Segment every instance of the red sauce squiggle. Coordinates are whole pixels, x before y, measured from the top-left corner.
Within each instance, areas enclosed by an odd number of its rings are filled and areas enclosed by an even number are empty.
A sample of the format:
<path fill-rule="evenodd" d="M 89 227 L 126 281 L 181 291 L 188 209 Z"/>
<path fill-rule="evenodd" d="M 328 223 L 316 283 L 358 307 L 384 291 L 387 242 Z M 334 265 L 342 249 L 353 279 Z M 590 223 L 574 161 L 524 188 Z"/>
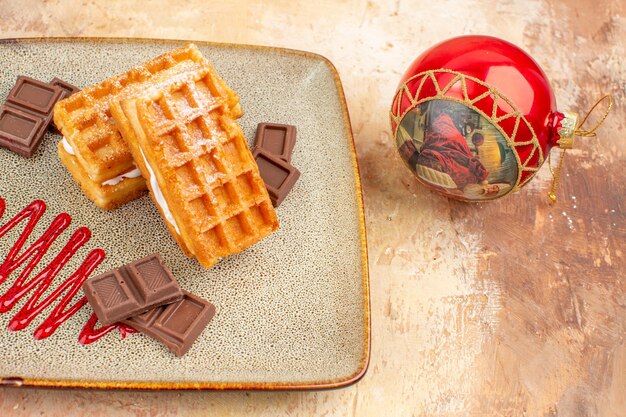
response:
<path fill-rule="evenodd" d="M 34 339 L 44 339 L 53 334 L 61 324 L 65 322 L 88 302 L 84 296 L 70 305 L 86 279 L 105 258 L 103 249 L 95 249 L 90 252 L 78 269 L 49 295 L 42 300 L 41 299 L 61 270 L 83 245 L 89 241 L 91 233 L 87 227 L 81 227 L 74 232 L 69 240 L 53 260 L 31 279 L 32 272 L 55 241 L 71 224 L 71 218 L 66 212 L 57 215 L 45 232 L 29 247 L 22 252 L 23 247 L 46 210 L 45 202 L 38 200 L 31 203 L 7 223 L 0 227 L 0 241 L 13 229 L 23 222 L 27 221 L 22 232 L 8 252 L 0 267 L 0 284 L 4 283 L 19 267 L 25 265 L 10 288 L 5 293 L 0 295 L 0 314 L 8 312 L 24 297 L 31 293 L 22 309 L 9 321 L 8 329 L 15 331 L 23 330 L 45 309 L 58 299 L 58 304 L 37 328 L 34 333 Z M 120 329 L 123 336 L 131 332 L 126 325 L 111 325 L 95 330 L 95 313 L 85 325 L 79 337 L 79 343 L 92 343 L 114 329 Z M 0 196 L 0 219 L 3 215 L 6 207 L 5 202 Z"/>
<path fill-rule="evenodd" d="M 122 324 L 114 324 L 95 328 L 98 320 L 96 315 L 94 312 L 83 328 L 79 336 L 79 343 L 86 345 L 86 344 L 90 344 L 98 340 L 108 333 L 118 328 L 123 338 L 128 334 L 136 333 L 138 331 L 129 326 Z"/>

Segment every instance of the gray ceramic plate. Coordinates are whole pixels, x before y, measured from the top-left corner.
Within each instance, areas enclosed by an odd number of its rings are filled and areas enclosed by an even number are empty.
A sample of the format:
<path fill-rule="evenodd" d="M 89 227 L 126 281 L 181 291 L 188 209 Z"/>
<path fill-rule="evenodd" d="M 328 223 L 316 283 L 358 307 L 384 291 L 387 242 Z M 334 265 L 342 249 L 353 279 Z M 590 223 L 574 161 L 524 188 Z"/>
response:
<path fill-rule="evenodd" d="M 280 230 L 244 252 L 227 258 L 209 271 L 185 257 L 169 235 L 150 199 L 146 196 L 109 213 L 98 209 L 81 192 L 55 156 L 59 135 L 49 133 L 36 155 L 27 160 L 0 147 L 0 195 L 7 205 L 0 224 L 5 224 L 32 201 L 42 199 L 48 206 L 22 251 L 43 234 L 56 216 L 66 211 L 73 220 L 24 282 L 28 282 L 60 253 L 74 231 L 84 225 L 91 230 L 91 239 L 80 248 L 37 301 L 38 284 L 0 317 L 0 376 L 4 384 L 14 385 L 140 388 L 271 389 L 331 388 L 346 385 L 359 379 L 368 367 L 370 331 L 367 258 L 361 190 L 349 119 L 341 84 L 332 64 L 319 55 L 275 48 L 199 43 L 200 48 L 226 82 L 238 92 L 246 115 L 240 121 L 247 138 L 252 141 L 257 123 L 267 121 L 292 124 L 298 127 L 298 141 L 292 161 L 302 172 L 300 180 L 277 212 L 281 223 Z M 77 311 L 46 339 L 34 340 L 36 331 L 57 306 L 57 300 L 38 314 L 24 330 L 9 330 L 29 300 L 35 305 L 60 287 L 96 247 L 104 250 L 107 256 L 91 276 L 153 252 L 160 252 L 179 280 L 182 287 L 215 303 L 218 313 L 186 356 L 176 359 L 162 345 L 138 333 L 125 337 L 116 329 L 90 345 L 78 344 L 79 335 L 92 314 L 88 304 Z M 83 39 L 42 39 L 0 41 L 0 99 L 4 100 L 19 73 L 45 81 L 57 77 L 83 88 L 185 43 L 171 41 Z M 23 221 L 3 236 L 0 225 L 0 262 L 6 259 L 27 222 Z M 0 270 L 0 305 L 12 288 L 19 285 L 18 276 L 29 260 L 8 275 Z M 83 297 L 79 291 L 66 308 Z"/>

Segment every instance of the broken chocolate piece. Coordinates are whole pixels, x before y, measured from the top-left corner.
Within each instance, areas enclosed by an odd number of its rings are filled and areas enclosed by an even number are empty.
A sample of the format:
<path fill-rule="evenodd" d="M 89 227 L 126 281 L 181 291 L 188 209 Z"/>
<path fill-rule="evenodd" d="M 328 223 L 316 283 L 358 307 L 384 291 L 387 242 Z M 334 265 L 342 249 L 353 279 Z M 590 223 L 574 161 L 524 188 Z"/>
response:
<path fill-rule="evenodd" d="M 32 112 L 45 116 L 51 114 L 53 107 L 62 95 L 62 90 L 58 87 L 46 83 L 24 76 L 19 76 L 14 87 L 10 92 L 7 98 L 7 102 L 13 105 Z"/>
<path fill-rule="evenodd" d="M 287 162 L 291 162 L 291 158 L 296 140 L 296 127 L 292 125 L 269 123 L 259 123 L 257 129 L 254 147 L 261 148 Z"/>
<path fill-rule="evenodd" d="M 287 162 L 261 148 L 255 148 L 253 154 L 258 166 L 260 174 L 265 184 L 271 200 L 274 207 L 278 207 L 295 184 L 300 176 L 300 172 L 293 166 Z"/>
<path fill-rule="evenodd" d="M 19 76 L 14 87 L 10 92 L 5 103 L 1 109 L 4 121 L 0 130 L 0 145 L 25 157 L 29 157 L 34 154 L 39 146 L 52 119 L 54 105 L 63 95 L 63 89 L 25 76 Z"/>
<path fill-rule="evenodd" d="M 182 299 L 183 293 L 175 278 L 163 262 L 159 254 L 153 254 L 87 280 L 83 285 L 83 289 L 100 322 L 105 325 L 112 324 L 121 320 L 138 315 L 160 305 L 173 302 Z"/>
<path fill-rule="evenodd" d="M 37 146 L 43 135 L 38 136 L 43 124 L 45 123 L 45 118 L 5 105 L 0 108 L 0 145 L 14 152 L 27 157 L 31 156 Z"/>
<path fill-rule="evenodd" d="M 122 321 L 124 323 L 149 336 L 165 344 L 168 349 L 179 357 L 184 355 L 199 336 L 215 314 L 215 306 L 207 301 L 184 290 L 184 295 L 182 299 L 174 303 L 156 308 L 137 316 Z"/>

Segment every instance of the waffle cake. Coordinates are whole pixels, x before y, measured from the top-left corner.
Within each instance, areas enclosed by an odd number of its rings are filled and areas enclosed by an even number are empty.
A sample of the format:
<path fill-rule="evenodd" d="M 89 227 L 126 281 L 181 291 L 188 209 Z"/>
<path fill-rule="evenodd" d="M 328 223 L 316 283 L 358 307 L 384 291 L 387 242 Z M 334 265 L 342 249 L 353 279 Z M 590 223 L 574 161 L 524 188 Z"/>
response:
<path fill-rule="evenodd" d="M 184 79 L 168 85 L 164 88 L 154 88 L 137 95 L 112 103 L 112 114 L 129 146 L 137 165 L 146 179 L 153 199 L 156 203 L 170 231 L 187 255 L 194 256 L 207 268 L 213 265 L 222 257 L 238 252 L 260 240 L 278 228 L 278 221 L 267 191 L 241 129 L 229 112 L 228 98 L 221 94 L 208 66 L 187 73 Z"/>
<path fill-rule="evenodd" d="M 131 154 L 114 123 L 110 109 L 110 103 L 116 96 L 118 100 L 124 97 L 157 85 L 175 81 L 176 77 L 200 67 L 207 67 L 226 100 L 225 106 L 232 117 L 240 117 L 242 113 L 238 97 L 215 73 L 195 45 L 191 44 L 157 57 L 124 73 L 110 78 L 97 85 L 87 88 L 56 104 L 54 111 L 54 123 L 64 136 L 57 149 L 60 159 L 87 196 L 102 208 L 111 209 L 139 196 L 146 190 L 146 185 L 133 161 Z"/>
<path fill-rule="evenodd" d="M 86 195 L 90 199 L 99 207 L 106 209 L 112 209 L 118 206 L 134 199 L 142 195 L 146 190 L 146 183 L 138 169 L 134 169 L 116 179 L 109 180 L 103 184 L 95 182 L 89 178 L 87 173 L 74 155 L 71 148 L 67 149 L 67 145 L 62 141 L 57 144 L 59 158 Z"/>

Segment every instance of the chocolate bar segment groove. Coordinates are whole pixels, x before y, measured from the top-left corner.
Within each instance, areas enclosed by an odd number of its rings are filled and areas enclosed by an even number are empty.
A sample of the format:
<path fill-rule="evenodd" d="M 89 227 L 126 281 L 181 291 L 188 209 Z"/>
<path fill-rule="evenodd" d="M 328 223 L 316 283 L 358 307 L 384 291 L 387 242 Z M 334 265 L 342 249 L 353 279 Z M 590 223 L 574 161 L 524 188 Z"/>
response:
<path fill-rule="evenodd" d="M 157 306 L 179 300 L 183 297 L 183 293 L 175 279 L 158 254 L 154 254 L 87 280 L 83 285 L 83 289 L 99 320 L 104 325 L 112 324 L 119 321 L 145 312 Z"/>
<path fill-rule="evenodd" d="M 184 355 L 190 348 L 195 340 L 199 337 L 203 330 L 215 315 L 215 306 L 207 301 L 184 290 L 183 298 L 177 302 L 157 307 L 140 315 L 123 320 L 122 322 L 151 337 L 166 345 L 169 350 L 179 357 Z"/>
<path fill-rule="evenodd" d="M 272 123 L 259 123 L 257 128 L 254 147 L 261 148 L 287 162 L 291 162 L 291 158 L 296 141 L 296 127 L 292 125 Z"/>

